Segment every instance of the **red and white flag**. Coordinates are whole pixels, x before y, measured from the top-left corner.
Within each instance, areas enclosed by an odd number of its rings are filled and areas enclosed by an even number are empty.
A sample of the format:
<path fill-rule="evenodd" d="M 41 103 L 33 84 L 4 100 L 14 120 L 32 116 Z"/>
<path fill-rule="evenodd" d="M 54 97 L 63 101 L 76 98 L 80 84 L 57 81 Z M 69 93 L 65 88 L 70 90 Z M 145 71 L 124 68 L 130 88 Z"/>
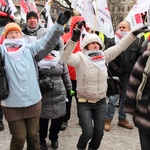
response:
<path fill-rule="evenodd" d="M 133 30 L 134 30 L 144 26 L 146 24 L 144 23 L 148 23 L 149 20 L 148 17 L 149 19 L 148 15 L 148 11 L 150 8 L 150 0 L 137 0 L 133 7 L 130 11 L 126 18 L 126 20 L 130 23 L 132 31 Z"/>
<path fill-rule="evenodd" d="M 33 11 L 37 13 L 38 15 L 38 11 L 35 3 L 34 0 L 20 0 L 20 4 L 21 16 L 24 20 L 25 22 L 26 20 L 26 14 L 31 11 Z"/>

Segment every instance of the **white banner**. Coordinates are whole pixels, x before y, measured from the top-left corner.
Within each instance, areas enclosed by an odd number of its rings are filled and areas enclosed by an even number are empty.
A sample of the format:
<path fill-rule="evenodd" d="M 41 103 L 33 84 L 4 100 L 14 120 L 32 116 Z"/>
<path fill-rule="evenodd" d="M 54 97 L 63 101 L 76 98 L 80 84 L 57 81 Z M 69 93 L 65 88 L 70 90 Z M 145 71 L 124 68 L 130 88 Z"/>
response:
<path fill-rule="evenodd" d="M 147 22 L 147 14 L 148 10 L 150 7 L 150 0 L 143 0 L 145 1 L 141 0 L 137 0 L 133 7 L 130 11 L 126 18 L 127 21 L 130 22 L 131 26 L 131 29 L 134 30 L 139 28 L 145 25 L 143 24 Z"/>
<path fill-rule="evenodd" d="M 98 21 L 100 25 L 100 31 L 104 33 L 105 35 L 106 33 L 106 36 L 110 37 L 114 37 L 114 32 L 111 19 L 110 13 L 108 8 L 107 1 L 105 0 L 97 0 L 97 2 L 95 1 L 93 1 L 93 6 L 94 6 L 97 18 Z"/>
<path fill-rule="evenodd" d="M 71 7 L 75 10 L 81 14 L 83 13 L 83 1 L 85 0 L 72 0 Z"/>
<path fill-rule="evenodd" d="M 81 14 L 82 14 L 86 22 L 88 22 L 91 26 L 94 31 L 99 31 L 103 33 L 107 36 L 110 37 L 114 37 L 114 32 L 113 28 L 110 13 L 107 4 L 106 0 L 97 0 L 97 2 L 93 0 L 73 0 L 72 3 L 72 8 L 73 8 Z"/>
<path fill-rule="evenodd" d="M 100 31 L 100 26 L 96 17 L 96 14 L 95 14 L 93 5 L 91 1 L 92 0 L 84 0 L 83 5 L 84 6 L 83 9 L 83 13 L 82 14 L 86 22 L 90 24 L 92 30 L 95 31 Z"/>

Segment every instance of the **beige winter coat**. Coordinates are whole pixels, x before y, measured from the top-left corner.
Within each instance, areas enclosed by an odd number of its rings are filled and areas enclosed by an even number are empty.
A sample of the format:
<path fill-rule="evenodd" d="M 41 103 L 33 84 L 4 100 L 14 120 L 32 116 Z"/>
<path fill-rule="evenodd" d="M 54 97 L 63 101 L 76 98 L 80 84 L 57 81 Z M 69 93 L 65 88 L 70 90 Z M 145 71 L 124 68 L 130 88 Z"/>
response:
<path fill-rule="evenodd" d="M 108 75 L 107 72 L 107 68 L 106 66 L 101 70 L 90 60 L 87 58 L 83 52 L 78 52 L 74 54 L 72 52 L 76 44 L 76 42 L 74 42 L 71 40 L 69 40 L 67 44 L 65 46 L 62 56 L 63 60 L 69 65 L 75 67 L 77 76 L 77 94 L 78 98 L 84 98 L 88 100 L 97 100 L 97 101 L 105 97 L 106 97 L 107 85 L 107 79 Z M 104 51 L 105 61 L 107 65 L 111 60 L 112 60 L 116 58 L 122 51 L 126 50 L 127 47 L 134 41 L 135 37 L 130 33 L 117 44 L 115 46 L 111 47 Z"/>

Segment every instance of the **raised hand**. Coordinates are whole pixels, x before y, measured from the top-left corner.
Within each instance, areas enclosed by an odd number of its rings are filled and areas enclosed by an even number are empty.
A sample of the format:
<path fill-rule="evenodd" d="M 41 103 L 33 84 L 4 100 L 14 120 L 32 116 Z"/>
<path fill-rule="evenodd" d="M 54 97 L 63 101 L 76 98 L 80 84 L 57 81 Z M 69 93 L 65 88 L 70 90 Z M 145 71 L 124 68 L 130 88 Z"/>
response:
<path fill-rule="evenodd" d="M 7 5 L 8 6 L 4 6 L 0 5 L 0 11 L 1 11 L 9 15 L 12 13 L 11 8 Z"/>
<path fill-rule="evenodd" d="M 67 23 L 71 16 L 71 12 L 67 10 L 65 12 L 60 14 L 57 20 L 57 23 L 61 25 L 63 25 Z"/>
<path fill-rule="evenodd" d="M 148 26 L 145 26 L 143 27 L 133 31 L 132 32 L 133 35 L 136 36 L 141 33 L 144 32 L 146 32 L 150 30 L 146 27 Z"/>
<path fill-rule="evenodd" d="M 80 38 L 81 33 L 81 29 L 83 25 L 83 22 L 79 22 L 78 25 L 78 27 L 76 28 L 74 28 L 71 40 L 75 42 L 77 42 Z"/>

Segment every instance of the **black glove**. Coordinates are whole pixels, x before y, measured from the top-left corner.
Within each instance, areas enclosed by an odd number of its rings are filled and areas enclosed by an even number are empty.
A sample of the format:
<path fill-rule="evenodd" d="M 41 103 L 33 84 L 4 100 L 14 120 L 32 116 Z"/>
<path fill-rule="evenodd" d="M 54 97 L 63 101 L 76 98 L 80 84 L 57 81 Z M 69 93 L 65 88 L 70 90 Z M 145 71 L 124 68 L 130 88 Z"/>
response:
<path fill-rule="evenodd" d="M 145 26 L 141 28 L 133 31 L 132 32 L 133 35 L 136 36 L 141 33 L 144 32 L 146 32 L 148 28 L 146 27 L 148 26 Z"/>
<path fill-rule="evenodd" d="M 58 24 L 63 25 L 66 23 L 68 23 L 66 22 L 70 19 L 71 15 L 71 12 L 67 10 L 68 11 L 64 11 L 66 12 L 60 14 L 57 20 L 57 22 Z"/>
<path fill-rule="evenodd" d="M 81 33 L 81 29 L 83 25 L 83 22 L 79 22 L 78 25 L 78 27 L 76 28 L 74 28 L 71 40 L 75 42 L 77 42 L 80 38 Z"/>
<path fill-rule="evenodd" d="M 8 14 L 8 16 L 12 13 L 11 8 L 7 5 L 8 6 L 4 6 L 0 5 L 0 11 L 4 12 L 4 13 Z"/>

